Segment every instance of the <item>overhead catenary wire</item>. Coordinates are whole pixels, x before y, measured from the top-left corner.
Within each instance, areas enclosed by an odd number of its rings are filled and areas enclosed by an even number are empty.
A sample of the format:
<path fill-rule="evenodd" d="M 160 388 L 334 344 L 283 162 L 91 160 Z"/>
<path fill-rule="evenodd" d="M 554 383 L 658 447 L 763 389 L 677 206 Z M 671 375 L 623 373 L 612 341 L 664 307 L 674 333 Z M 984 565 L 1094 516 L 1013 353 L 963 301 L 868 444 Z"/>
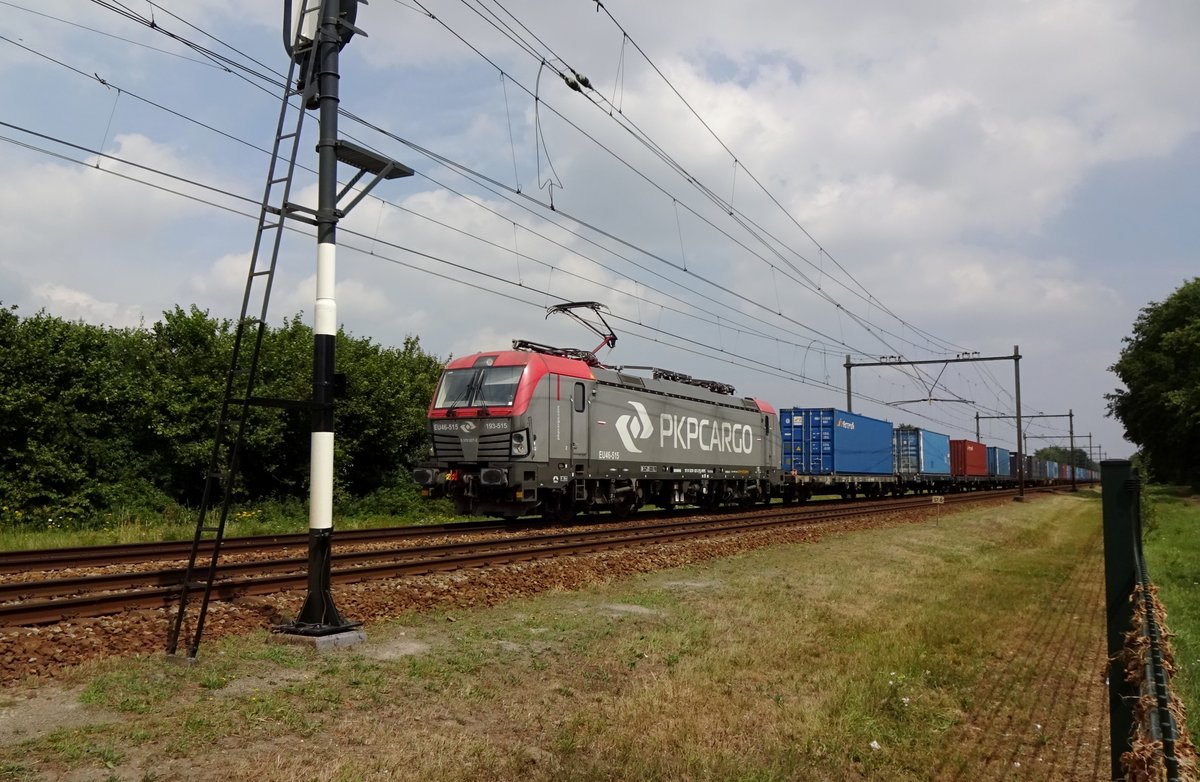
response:
<path fill-rule="evenodd" d="M 869 304 L 873 304 L 909 328 L 915 328 L 887 308 L 841 265 L 782 205 L 778 200 L 738 159 L 736 155 L 686 99 L 669 79 L 603 5 L 598 3 L 598 10 L 603 10 L 620 30 L 624 40 L 629 40 L 680 100 L 732 159 L 734 185 L 736 181 L 736 170 L 740 167 L 769 198 L 814 245 L 820 254 L 829 256 L 831 261 L 866 294 L 864 301 Z M 666 163 L 692 184 L 698 187 L 733 217 L 754 226 L 757 231 L 766 235 L 790 251 L 794 251 L 762 226 L 734 208 L 732 194 L 728 201 L 722 201 L 696 177 L 680 164 L 635 123 L 628 117 L 623 115 L 615 120 L 628 124 L 640 141 L 648 147 Z M 505 24 L 506 36 L 528 54 L 536 59 L 562 62 L 577 82 L 590 89 L 590 84 L 559 54 L 514 15 L 498 0 L 490 0 L 533 38 L 550 56 L 537 51 L 530 43 L 515 36 L 511 27 Z M 487 10 L 482 0 L 459 0 L 473 10 L 477 7 Z M 799 258 L 815 269 L 819 267 L 797 252 Z M 780 254 L 780 259 L 798 273 L 800 272 Z M 857 317 L 853 312 L 846 310 L 848 316 Z M 943 347 L 956 347 L 944 342 Z M 862 296 L 849 288 L 845 288 L 856 295 Z M 563 78 L 568 79 L 567 74 L 562 73 Z M 603 99 L 602 93 L 594 93 Z M 487 12 L 495 18 L 494 12 Z M 865 329 L 870 327 L 864 322 Z M 482 16 L 483 12 L 475 11 Z M 844 284 L 835 280 L 840 285 Z"/>
<path fill-rule="evenodd" d="M 1004 384 L 1000 383 L 994 383 L 994 387 L 1001 389 L 1001 393 L 1007 393 Z M 871 353 L 867 351 L 863 350 L 854 350 L 851 352 L 856 352 L 862 355 L 870 355 Z M 126 7 L 119 3 L 113 4 L 97 3 L 103 7 L 110 5 L 115 5 L 119 7 L 125 8 Z M 843 310 L 843 313 L 848 317 L 853 317 L 855 314 L 848 310 Z M 846 344 L 835 340 L 831 340 L 829 344 Z M 906 327 L 913 328 L 914 332 L 916 329 L 906 322 L 905 323 Z M 804 345 L 801 341 L 800 343 L 793 343 L 793 346 L 798 345 Z M 248 74 L 252 71 L 242 71 Z M 824 253 L 825 252 L 823 248 L 819 252 Z M 161 6 L 155 5 L 156 8 L 161 8 Z M 876 306 L 880 306 L 882 309 L 882 303 Z M 994 381 L 995 380 L 994 375 L 991 379 Z M 233 73 L 233 71 L 231 70 L 228 72 Z M 544 204 L 541 204 L 543 208 L 544 208 Z M 824 335 L 822 336 L 828 337 L 828 335 Z M 175 37 L 178 39 L 178 36 L 172 36 Z M 459 170 L 461 174 L 461 169 L 456 169 Z M 522 226 L 523 230 L 526 227 Z M 709 281 L 705 280 L 706 284 Z M 229 70 L 228 68 L 224 70 Z M 750 172 L 745 172 L 748 174 Z M 831 256 L 831 261 L 833 260 Z M 657 303 L 654 304 L 657 306 Z M 200 28 L 195 28 L 198 29 Z M 215 39 L 218 40 L 220 39 Z M 221 131 L 216 131 L 219 132 Z M 250 145 L 253 146 L 255 145 Z M 606 250 L 607 252 L 607 247 Z M 851 346 L 846 346 L 849 347 Z M 871 400 L 866 400 L 869 401 Z"/>
<path fill-rule="evenodd" d="M 671 193 L 664 187 L 556 109 L 540 96 L 540 88 L 531 89 L 513 77 L 501 66 L 442 19 L 431 12 L 418 0 L 417 4 L 425 15 L 441 24 L 447 31 L 499 72 L 508 75 L 510 80 L 533 98 L 539 108 L 545 106 L 573 129 L 624 166 L 635 175 L 668 198 L 678 200 L 677 196 Z M 729 205 L 698 179 L 689 173 L 658 145 L 644 135 L 639 134 L 647 140 L 647 146 L 658 156 L 691 184 L 699 189 L 731 216 L 735 216 Z M 698 212 L 692 207 L 683 202 L 685 209 L 739 247 L 765 263 L 770 263 L 766 258 Z M 819 291 L 811 282 L 789 276 L 792 281 L 834 303 L 843 313 L 857 321 L 862 319 L 834 301 L 828 293 Z M 551 53 L 549 58 L 543 56 L 538 58 L 542 67 L 559 58 Z M 568 80 L 569 76 L 564 72 L 558 72 L 561 78 Z M 741 217 L 736 218 L 745 230 L 746 224 Z M 522 46 L 523 51 L 530 53 L 530 47 Z M 403 144 L 403 139 L 392 136 Z M 572 68 L 572 75 L 579 76 Z M 552 202 L 548 207 L 555 210 Z M 630 127 L 623 125 L 628 132 Z"/>
<path fill-rule="evenodd" d="M 136 14 L 118 2 L 112 1 L 114 2 L 108 3 L 104 2 L 104 0 L 94 0 L 92 1 L 104 7 L 108 7 L 113 8 L 114 6 L 123 10 L 126 15 L 142 24 L 148 25 L 154 29 L 158 29 L 161 30 L 161 27 L 155 26 L 152 18 L 148 20 L 146 18 Z M 206 53 L 206 57 L 210 54 L 215 57 L 224 62 L 228 62 L 228 59 L 214 53 L 212 53 L 207 49 L 187 40 L 187 39 L 172 33 L 167 33 L 171 37 L 182 42 L 196 50 Z M 171 13 L 171 15 L 187 24 L 194 29 L 200 30 L 201 29 L 187 22 L 177 15 Z M 204 33 L 208 37 L 219 43 L 223 43 L 220 38 Z M 628 165 L 628 163 L 622 159 L 619 155 L 616 155 L 602 145 L 599 145 L 613 155 L 624 162 Z M 584 132 L 576 126 L 577 131 L 578 130 L 594 142 L 597 143 L 590 135 Z M 549 207 L 553 212 L 554 208 L 552 197 L 552 189 L 551 191 L 551 200 L 550 202 Z M 429 13 L 425 8 L 427 15 L 431 18 L 437 19 L 432 13 Z M 737 243 L 749 252 L 749 248 L 739 242 Z M 237 52 L 243 56 L 247 56 L 232 47 L 230 47 L 233 51 Z M 735 241 L 732 236 L 729 236 L 726 232 L 722 231 L 730 239 Z M 253 58 L 248 58 L 252 61 L 261 65 L 257 60 L 253 60 Z M 807 328 L 804 324 L 797 324 L 802 327 Z M 710 222 L 706 221 L 715 228 L 716 226 Z M 464 44 L 466 39 L 461 39 L 461 35 L 459 40 L 464 40 Z M 847 310 L 846 314 L 851 315 Z M 500 69 L 502 74 L 504 70 Z M 160 6 L 155 6 L 152 4 L 153 7 L 158 7 Z M 525 88 L 527 92 L 528 92 L 528 88 Z M 839 304 L 839 308 L 843 309 Z M 563 115 L 559 114 L 560 118 Z M 555 112 L 556 114 L 559 112 Z"/>
<path fill-rule="evenodd" d="M 198 47 L 197 47 L 193 44 L 188 44 L 193 46 L 193 48 L 200 48 Z M 138 19 L 143 22 L 146 20 L 142 19 Z M 214 40 L 218 40 L 219 41 L 221 39 L 214 38 Z M 101 5 L 105 5 L 104 3 L 100 3 Z M 179 38 L 178 36 L 172 36 L 174 37 Z M 195 27 L 194 25 L 190 25 L 190 26 Z M 117 5 L 120 6 L 119 2 Z M 98 0 L 93 1 L 98 2 Z M 432 14 L 429 15 L 432 17 Z M 175 17 L 178 18 L 180 17 Z M 200 28 L 195 28 L 198 29 Z"/>
<path fill-rule="evenodd" d="M 745 219 L 736 213 L 731 204 L 724 203 L 711 189 L 701 183 L 699 179 L 691 175 L 657 144 L 639 129 L 634 134 L 633 126 L 622 124 L 626 129 L 632 133 L 653 152 L 669 166 L 686 179 L 688 183 L 696 187 L 709 198 L 724 210 L 752 236 L 755 232 L 748 229 Z M 813 284 L 801 274 L 801 279 L 789 276 L 792 281 L 813 292 L 832 303 L 838 310 L 838 314 L 848 316 L 893 352 L 902 352 L 890 344 L 882 335 L 886 334 L 894 339 L 898 336 L 879 327 L 870 325 L 855 313 L 834 300 L 829 294 Z M 649 179 L 646 175 L 592 136 L 552 107 L 548 107 L 568 124 L 606 152 L 620 161 L 636 174 L 671 198 L 677 200 L 673 195 L 668 192 L 661 186 Z M 443 20 L 430 12 L 418 0 L 418 4 L 428 17 L 437 21 L 449 32 L 484 60 L 503 74 L 506 73 L 503 68 Z M 688 205 L 684 206 L 714 229 L 721 233 L 740 247 L 770 266 L 769 261 L 711 221 L 704 218 Z M 577 91 L 590 96 L 590 91 L 585 93 L 577 82 L 580 78 L 578 72 L 564 63 L 565 67 L 570 70 L 575 79 L 570 78 L 565 72 L 560 72 L 561 78 Z M 543 103 L 540 97 L 540 88 L 531 93 L 539 110 L 538 131 L 539 145 L 538 149 L 540 154 L 544 140 L 541 135 L 540 110 Z M 799 270 L 774 248 L 760 237 L 755 237 L 779 257 L 782 262 L 799 274 Z M 562 57 L 559 57 L 550 50 L 550 58 L 541 55 L 539 71 L 539 84 L 541 69 L 548 65 L 549 60 L 562 61 Z M 526 53 L 537 57 L 538 53 L 532 46 L 523 41 L 520 47 Z M 892 312 L 872 297 L 868 301 L 874 301 L 880 309 L 889 313 Z M 918 377 L 922 374 L 923 370 L 918 368 L 913 371 Z M 904 325 L 917 330 L 906 322 L 900 321 Z M 798 255 L 807 263 L 815 267 L 811 262 Z M 555 209 L 552 199 L 550 209 Z M 821 252 L 828 254 L 822 246 Z M 612 112 L 608 112 L 609 117 L 613 117 Z M 920 347 L 915 343 L 910 343 L 915 347 Z M 841 266 L 830 256 L 836 265 Z M 552 188 L 550 192 L 552 198 L 553 192 Z M 528 92 L 529 88 L 523 88 Z M 519 82 L 514 82 L 521 86 Z M 507 36 L 511 39 L 512 35 Z"/>
<path fill-rule="evenodd" d="M 155 108 L 196 125 L 230 140 L 237 142 L 266 155 L 270 154 L 268 150 L 157 102 L 136 93 L 125 91 L 131 96 Z M 112 86 L 109 82 L 95 74 L 90 74 L 43 53 L 34 51 L 0 34 L 0 40 L 4 40 L 37 56 L 42 57 L 85 78 L 94 80 L 105 86 Z M 454 193 L 465 200 L 506 220 L 508 218 L 483 205 L 477 203 L 462 193 L 430 177 L 426 177 L 443 189 Z M 530 231 L 544 240 L 549 241 L 574 254 L 579 255 L 579 251 L 554 240 L 526 226 L 520 226 L 525 230 Z M 389 205 L 423 219 L 432 220 L 432 219 L 416 211 L 375 196 L 370 197 L 379 199 L 381 203 Z M 760 336 L 766 339 L 779 339 L 779 337 L 770 335 L 765 332 L 739 325 L 740 330 Z M 645 286 L 650 290 L 685 304 L 683 300 L 671 294 L 659 290 L 653 286 Z M 587 258 L 592 262 L 615 273 L 617 272 L 593 258 Z M 100 155 L 100 151 L 79 147 L 81 150 Z M 754 318 L 764 325 L 769 325 L 765 320 Z M 693 289 L 689 289 L 694 294 L 704 296 Z M 299 166 L 303 169 L 312 172 L 311 168 Z M 438 223 L 445 227 L 453 228 L 443 223 Z M 469 232 L 462 232 L 467 235 L 475 236 Z M 636 264 L 632 259 L 624 259 Z M 720 303 L 712 299 L 712 304 Z M 638 266 L 644 270 L 651 271 L 644 267 Z M 688 315 L 681 310 L 675 310 Z"/>
<path fill-rule="evenodd" d="M 542 310 L 546 304 L 480 284 L 474 280 L 481 277 L 495 283 L 527 290 L 510 279 L 480 271 L 443 257 L 365 234 L 359 231 L 343 228 L 340 233 L 366 241 L 365 247 L 349 240 L 341 243 L 347 250 L 427 274 L 457 285 L 461 285 Z M 715 348 L 711 345 L 682 334 L 634 320 L 617 314 L 611 314 L 612 319 L 626 324 L 628 333 L 706 358 L 717 358 L 733 366 L 835 392 L 838 388 L 830 383 L 795 372 L 790 372 L 730 351 Z M 108 168 L 101 168 L 101 172 L 205 205 L 217 208 L 248 220 L 258 219 L 255 211 L 244 211 Z M 259 206 L 256 199 L 141 164 L 130 163 L 112 155 L 103 156 L 149 173 L 235 199 L 248 205 Z M 375 248 L 378 244 L 461 271 L 471 271 L 475 279 L 464 278 L 460 275 L 439 272 L 386 255 Z M 85 167 L 93 168 L 88 162 L 0 135 L 0 140 Z M 40 138 L 94 155 L 95 151 L 42 134 L 32 134 Z M 312 236 L 311 230 L 288 224 L 287 229 L 294 233 Z M 918 417 L 948 426 L 953 424 L 918 412 Z M 860 394 L 865 401 L 884 405 L 883 400 Z M 13 129 L 12 124 L 0 122 Z M 17 126 L 18 131 L 29 132 Z"/>

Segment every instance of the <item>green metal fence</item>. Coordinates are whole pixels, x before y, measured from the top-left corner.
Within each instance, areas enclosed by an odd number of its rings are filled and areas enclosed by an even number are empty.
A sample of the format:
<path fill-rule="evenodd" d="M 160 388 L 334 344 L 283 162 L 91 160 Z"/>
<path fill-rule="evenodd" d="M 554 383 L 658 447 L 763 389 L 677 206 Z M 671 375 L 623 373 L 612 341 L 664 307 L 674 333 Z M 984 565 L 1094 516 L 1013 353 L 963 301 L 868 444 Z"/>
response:
<path fill-rule="evenodd" d="M 1179 758 L 1176 753 L 1178 727 L 1170 708 L 1169 676 L 1164 663 L 1162 630 L 1157 615 L 1159 610 L 1143 556 L 1141 518 L 1141 481 L 1127 460 L 1107 460 L 1101 463 L 1105 563 L 1108 671 L 1111 753 L 1111 774 L 1113 779 L 1143 778 L 1138 769 L 1147 764 L 1153 765 L 1153 778 L 1181 782 Z"/>

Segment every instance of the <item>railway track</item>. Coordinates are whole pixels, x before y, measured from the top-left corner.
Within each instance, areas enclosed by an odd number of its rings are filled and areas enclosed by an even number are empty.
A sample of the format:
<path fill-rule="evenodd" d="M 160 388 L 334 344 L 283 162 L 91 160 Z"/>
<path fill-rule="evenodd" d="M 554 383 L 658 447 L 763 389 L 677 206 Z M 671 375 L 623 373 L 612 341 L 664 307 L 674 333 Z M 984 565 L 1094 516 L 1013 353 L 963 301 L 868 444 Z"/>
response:
<path fill-rule="evenodd" d="M 38 570 L 52 570 L 66 568 L 96 567 L 115 564 L 133 564 L 159 560 L 186 559 L 190 552 L 192 541 L 177 541 L 121 544 L 97 546 L 0 552 L 0 575 Z M 507 530 L 511 525 L 493 521 L 478 521 L 434 525 L 348 530 L 338 530 L 338 541 L 343 544 L 361 544 L 401 539 Z M 222 553 L 258 552 L 308 546 L 308 533 L 253 536 L 226 538 L 222 545 Z M 199 551 L 211 553 L 211 543 L 205 542 Z"/>
<path fill-rule="evenodd" d="M 879 512 L 893 512 L 929 507 L 931 498 L 923 496 L 880 501 L 818 506 L 777 506 L 717 516 L 645 520 L 582 530 L 529 531 L 492 538 L 334 552 L 332 579 L 337 584 L 490 566 L 624 548 L 654 545 L 693 538 L 737 534 L 785 526 L 821 523 Z M 138 608 L 168 608 L 176 604 L 184 569 L 173 566 L 142 571 L 54 577 L 43 580 L 0 583 L 0 627 L 29 626 L 110 614 Z M 213 587 L 213 599 L 222 600 L 301 589 L 307 586 L 307 556 L 222 563 Z M 70 558 L 74 568 L 81 560 L 105 563 L 159 560 L 180 557 L 178 545 L 151 544 L 100 548 L 101 553 L 92 555 L 92 549 L 61 550 L 39 560 L 31 554 L 47 552 L 11 552 L 0 555 L 0 566 L 7 567 L 13 554 L 24 556 L 27 570 L 33 563 L 63 561 L 58 555 Z M 339 546 L 406 541 L 418 536 L 439 537 L 508 530 L 508 525 L 488 522 L 339 532 Z M 229 539 L 222 548 L 224 554 L 235 541 L 234 551 L 284 550 L 306 544 L 307 535 Z M 1013 495 L 1010 490 L 945 496 L 945 504 L 979 501 Z"/>

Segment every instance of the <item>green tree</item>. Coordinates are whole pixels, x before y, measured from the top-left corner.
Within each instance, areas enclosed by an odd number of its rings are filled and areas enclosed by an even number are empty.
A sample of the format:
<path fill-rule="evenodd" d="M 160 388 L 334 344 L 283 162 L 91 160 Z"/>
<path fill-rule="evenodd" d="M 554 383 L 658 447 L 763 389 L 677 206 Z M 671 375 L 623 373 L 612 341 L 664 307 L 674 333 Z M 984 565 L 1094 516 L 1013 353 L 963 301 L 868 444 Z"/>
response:
<path fill-rule="evenodd" d="M 353 339 L 339 332 L 337 351 L 338 371 L 346 375 L 346 391 L 338 403 L 336 423 L 341 462 L 338 467 L 339 481 L 352 496 L 363 496 L 395 483 L 412 466 L 428 456 L 429 446 L 426 417 L 429 403 L 444 363 L 441 359 L 423 352 L 416 337 L 407 337 L 400 348 L 383 347 L 365 339 Z"/>
<path fill-rule="evenodd" d="M 14 307 L 0 307 L 0 457 L 0 507 L 22 512 L 23 523 L 63 518 L 84 519 L 121 504 L 135 510 L 154 510 L 172 502 L 195 506 L 201 499 L 235 336 L 233 324 L 194 307 L 169 310 L 150 328 L 115 329 L 64 320 L 44 312 L 22 319 Z M 338 332 L 336 369 L 347 376 L 347 389 L 337 397 L 335 498 L 346 502 L 378 493 L 377 513 L 402 505 L 413 492 L 407 469 L 429 451 L 424 416 L 443 361 L 422 351 L 415 337 L 406 338 L 402 347 L 388 348 Z M 305 409 L 251 406 L 235 487 L 237 500 L 302 498 L 307 494 L 311 419 Z M 254 396 L 297 401 L 311 399 L 313 331 L 297 315 L 264 332 Z"/>
<path fill-rule="evenodd" d="M 168 311 L 145 334 L 149 347 L 140 389 L 142 403 L 130 422 L 130 428 L 142 434 L 139 443 L 145 453 L 153 455 L 154 479 L 177 501 L 188 505 L 198 503 L 201 497 L 233 341 L 232 322 L 213 318 L 193 305 L 187 312 L 178 306 Z"/>
<path fill-rule="evenodd" d="M 1118 361 L 1110 368 L 1126 387 L 1106 395 L 1109 414 L 1123 423 L 1128 439 L 1139 445 L 1154 480 L 1190 484 L 1200 489 L 1200 450 L 1196 445 L 1200 438 L 1200 278 L 1195 278 L 1183 285 L 1162 302 L 1153 302 L 1143 308 L 1133 326 L 1133 335 L 1126 338 Z"/>
<path fill-rule="evenodd" d="M 126 426 L 132 412 L 141 408 L 146 346 L 137 329 L 116 330 L 65 320 L 42 312 L 21 320 L 13 308 L 0 308 L 0 339 L 5 347 L 0 353 L 0 447 L 0 497 L 4 505 L 35 512 L 46 519 L 72 519 L 121 504 L 165 503 L 152 478 L 154 455 L 139 446 L 139 433 Z"/>
<path fill-rule="evenodd" d="M 356 338 L 339 330 L 336 339 L 336 372 L 345 376 L 345 386 L 336 399 L 335 422 L 335 498 L 360 497 L 385 487 L 427 454 L 426 411 L 444 362 L 420 350 L 418 338 L 408 337 L 401 348 L 386 348 L 366 338 Z M 247 482 L 257 493 L 303 495 L 308 487 L 310 419 L 305 413 L 270 411 L 275 417 L 256 420 L 250 429 L 243 469 Z M 297 314 L 264 338 L 260 395 L 292 399 L 311 398 L 313 333 Z"/>

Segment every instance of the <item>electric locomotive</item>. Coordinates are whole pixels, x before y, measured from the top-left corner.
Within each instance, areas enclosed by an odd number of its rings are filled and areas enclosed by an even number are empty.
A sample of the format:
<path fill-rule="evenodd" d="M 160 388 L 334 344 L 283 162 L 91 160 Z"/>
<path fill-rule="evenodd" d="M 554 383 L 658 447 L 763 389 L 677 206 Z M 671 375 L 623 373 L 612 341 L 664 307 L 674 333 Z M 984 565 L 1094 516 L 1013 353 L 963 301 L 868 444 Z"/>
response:
<path fill-rule="evenodd" d="M 770 405 L 752 398 L 736 398 L 732 386 L 649 367 L 606 367 L 588 350 L 555 348 L 518 339 L 511 350 L 478 353 L 453 360 L 446 366 L 428 410 L 428 425 L 433 445 L 433 461 L 414 470 L 414 479 L 427 496 L 452 498 L 457 513 L 512 518 L 535 513 L 554 520 L 566 520 L 583 508 L 624 514 L 650 503 L 664 508 L 683 503 L 705 507 L 769 501 L 780 472 L 781 440 L 777 413 Z"/>
<path fill-rule="evenodd" d="M 509 350 L 478 353 L 451 361 L 445 368 L 427 413 L 433 450 L 431 461 L 412 471 L 425 496 L 451 498 L 458 514 L 511 518 L 537 513 L 553 521 L 569 520 L 578 510 L 608 510 L 621 516 L 647 504 L 668 508 L 682 504 L 704 507 L 770 501 L 773 495 L 786 502 L 802 501 L 816 493 L 840 492 L 844 497 L 925 491 L 953 491 L 1016 483 L 1015 468 L 1006 476 L 998 465 L 1007 452 L 999 448 L 989 462 L 983 443 L 970 443 L 982 461 L 952 470 L 952 444 L 969 445 L 943 435 L 824 408 L 784 409 L 781 414 L 760 399 L 735 397 L 733 386 L 651 367 L 609 367 L 598 361 L 596 349 L 617 343 L 598 302 L 572 302 L 549 307 L 548 314 L 567 314 L 603 338 L 595 350 L 556 347 L 517 339 Z M 1027 457 L 1025 476 L 1032 484 L 1057 481 L 1059 466 L 1049 464 L 1044 475 L 1037 460 Z M 590 310 L 604 329 L 578 315 L 578 310 Z"/>

